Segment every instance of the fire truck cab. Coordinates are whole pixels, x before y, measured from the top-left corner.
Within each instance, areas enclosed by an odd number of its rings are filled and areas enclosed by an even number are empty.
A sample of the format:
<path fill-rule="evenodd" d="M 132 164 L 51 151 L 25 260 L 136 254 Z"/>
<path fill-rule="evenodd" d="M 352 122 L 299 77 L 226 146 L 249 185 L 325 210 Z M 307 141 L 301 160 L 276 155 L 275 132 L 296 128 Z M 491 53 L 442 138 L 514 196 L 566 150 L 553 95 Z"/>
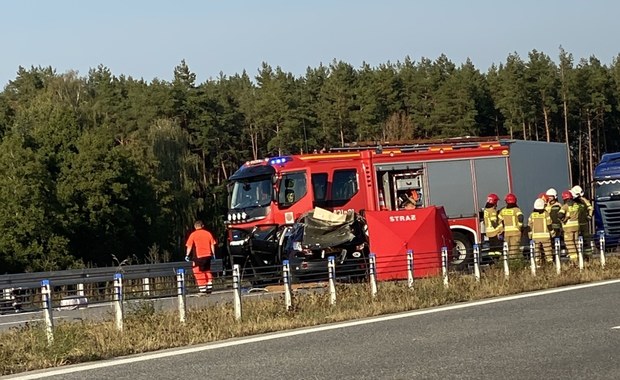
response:
<path fill-rule="evenodd" d="M 568 170 L 568 154 L 565 144 L 489 138 L 463 138 L 429 142 L 421 142 L 376 146 L 354 144 L 325 153 L 285 156 L 247 162 L 230 177 L 229 210 L 227 217 L 228 247 L 232 262 L 247 266 L 251 263 L 254 268 L 279 264 L 282 258 L 282 248 L 287 230 L 300 216 L 318 206 L 337 213 L 352 210 L 356 212 L 402 209 L 407 203 L 409 207 L 443 206 L 449 219 L 455 245 L 453 264 L 461 265 L 472 252 L 473 245 L 483 243 L 485 239 L 481 214 L 488 193 L 497 193 L 501 200 L 509 191 L 516 194 L 522 209 L 527 216 L 537 195 L 551 187 L 568 188 L 571 182 Z"/>

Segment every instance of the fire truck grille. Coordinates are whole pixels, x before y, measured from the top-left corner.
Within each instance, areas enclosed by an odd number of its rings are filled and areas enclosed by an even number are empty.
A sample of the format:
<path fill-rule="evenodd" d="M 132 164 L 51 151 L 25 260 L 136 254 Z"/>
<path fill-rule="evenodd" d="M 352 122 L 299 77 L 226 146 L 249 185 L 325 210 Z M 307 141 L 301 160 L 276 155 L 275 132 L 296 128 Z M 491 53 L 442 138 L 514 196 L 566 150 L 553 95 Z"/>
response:
<path fill-rule="evenodd" d="M 620 206 L 620 202 L 613 202 L 613 204 L 600 204 L 601 214 L 603 223 L 606 229 L 606 232 L 610 235 L 620 235 Z"/>

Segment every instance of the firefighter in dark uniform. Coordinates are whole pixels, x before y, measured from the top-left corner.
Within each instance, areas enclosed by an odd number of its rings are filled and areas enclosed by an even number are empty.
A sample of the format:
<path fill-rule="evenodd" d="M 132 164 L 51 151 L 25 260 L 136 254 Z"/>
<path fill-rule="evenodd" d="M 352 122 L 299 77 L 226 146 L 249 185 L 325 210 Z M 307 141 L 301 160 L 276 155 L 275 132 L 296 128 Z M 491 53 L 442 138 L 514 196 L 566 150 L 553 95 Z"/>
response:
<path fill-rule="evenodd" d="M 547 204 L 546 209 L 552 221 L 551 238 L 562 238 L 562 222 L 559 216 L 559 212 L 562 206 L 558 201 L 557 192 L 555 188 L 551 188 L 546 191 L 547 200 Z"/>
<path fill-rule="evenodd" d="M 504 238 L 509 247 L 509 255 L 513 257 L 518 257 L 523 227 L 524 217 L 522 212 L 517 204 L 517 198 L 514 194 L 510 193 L 505 196 L 506 207 L 500 210 L 498 214 L 499 219 L 503 224 L 504 234 Z"/>
<path fill-rule="evenodd" d="M 493 258 L 501 256 L 502 247 L 502 243 L 499 236 L 503 233 L 503 226 L 498 216 L 497 205 L 499 198 L 496 194 L 492 193 L 487 196 L 486 203 L 483 214 L 484 218 L 485 232 L 489 242 L 489 256 L 493 257 Z"/>

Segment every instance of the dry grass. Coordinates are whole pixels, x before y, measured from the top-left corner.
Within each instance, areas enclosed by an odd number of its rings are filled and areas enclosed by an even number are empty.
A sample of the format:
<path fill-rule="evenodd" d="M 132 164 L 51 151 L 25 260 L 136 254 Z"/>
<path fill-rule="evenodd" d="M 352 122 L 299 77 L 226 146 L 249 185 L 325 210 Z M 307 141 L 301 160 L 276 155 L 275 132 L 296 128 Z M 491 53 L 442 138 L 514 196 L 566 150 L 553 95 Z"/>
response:
<path fill-rule="evenodd" d="M 604 272 L 595 262 L 582 273 L 573 267 L 566 267 L 559 277 L 552 268 L 539 271 L 537 277 L 532 277 L 528 268 L 513 270 L 509 279 L 505 279 L 502 270 L 491 269 L 483 273 L 479 283 L 470 275 L 451 275 L 449 288 L 444 288 L 441 278 L 432 278 L 416 281 L 413 289 L 409 289 L 404 282 L 391 282 L 379 283 L 379 292 L 375 300 L 370 297 L 367 284 L 338 285 L 337 289 L 338 299 L 337 305 L 331 307 L 327 293 L 322 292 L 295 294 L 293 311 L 284 311 L 282 297 L 273 299 L 244 299 L 242 322 L 235 322 L 232 305 L 228 303 L 213 305 L 206 308 L 188 310 L 188 324 L 181 325 L 175 312 L 158 311 L 152 302 L 146 301 L 127 311 L 124 332 L 118 332 L 112 322 L 82 322 L 59 323 L 55 329 L 55 341 L 51 346 L 47 346 L 45 332 L 41 324 L 32 324 L 0 333 L 0 375 L 120 356 L 281 330 L 360 318 L 523 292 L 620 277 L 620 259 L 610 258 Z"/>

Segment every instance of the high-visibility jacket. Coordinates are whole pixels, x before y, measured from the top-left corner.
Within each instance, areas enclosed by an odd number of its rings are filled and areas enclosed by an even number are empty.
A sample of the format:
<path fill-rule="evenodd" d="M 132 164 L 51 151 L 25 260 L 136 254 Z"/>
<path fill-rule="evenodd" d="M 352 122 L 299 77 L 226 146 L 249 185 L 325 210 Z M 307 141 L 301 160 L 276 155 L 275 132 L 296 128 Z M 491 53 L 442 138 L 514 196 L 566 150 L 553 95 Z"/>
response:
<path fill-rule="evenodd" d="M 588 220 L 592 218 L 593 211 L 593 207 L 591 202 L 587 199 L 583 197 L 579 197 L 574 201 L 579 207 L 579 223 L 583 225 L 588 225 Z"/>
<path fill-rule="evenodd" d="M 570 200 L 563 204 L 561 209 L 559 213 L 560 217 L 563 221 L 564 229 L 567 230 L 577 230 L 579 227 L 579 204 L 573 201 L 574 200 Z"/>
<path fill-rule="evenodd" d="M 484 222 L 486 234 L 489 238 L 497 236 L 503 232 L 503 227 L 499 219 L 497 210 L 494 207 L 484 208 Z"/>
<path fill-rule="evenodd" d="M 530 229 L 529 237 L 534 240 L 541 239 L 550 239 L 550 232 L 549 228 L 552 224 L 552 220 L 548 212 L 546 211 L 533 211 L 530 215 L 528 221 L 528 225 Z"/>
<path fill-rule="evenodd" d="M 520 235 L 523 225 L 523 214 L 519 207 L 512 207 L 508 208 L 504 208 L 499 211 L 498 215 L 499 219 L 503 222 L 505 236 L 515 236 Z"/>
<path fill-rule="evenodd" d="M 562 226 L 562 221 L 559 216 L 559 212 L 562 206 L 556 200 L 555 202 L 547 204 L 546 209 L 547 212 L 551 218 L 552 222 L 552 228 L 555 229 L 560 229 Z"/>

